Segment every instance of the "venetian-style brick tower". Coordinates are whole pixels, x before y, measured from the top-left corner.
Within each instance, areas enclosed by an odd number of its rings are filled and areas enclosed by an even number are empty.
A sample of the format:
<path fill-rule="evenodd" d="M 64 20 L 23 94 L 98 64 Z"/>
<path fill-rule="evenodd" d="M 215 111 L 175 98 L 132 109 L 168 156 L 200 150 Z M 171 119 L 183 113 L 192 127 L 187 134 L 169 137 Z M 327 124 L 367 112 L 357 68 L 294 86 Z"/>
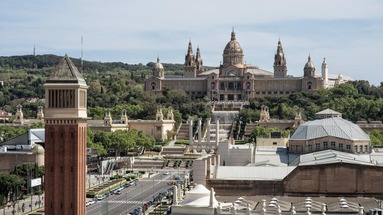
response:
<path fill-rule="evenodd" d="M 52 74 L 47 80 L 44 86 L 45 90 L 45 196 L 45 214 L 50 215 L 57 215 L 61 214 L 66 215 L 86 215 L 86 210 L 85 206 L 86 200 L 86 190 L 85 186 L 86 178 L 86 140 L 87 118 L 87 86 L 84 79 L 67 55 L 58 64 Z"/>

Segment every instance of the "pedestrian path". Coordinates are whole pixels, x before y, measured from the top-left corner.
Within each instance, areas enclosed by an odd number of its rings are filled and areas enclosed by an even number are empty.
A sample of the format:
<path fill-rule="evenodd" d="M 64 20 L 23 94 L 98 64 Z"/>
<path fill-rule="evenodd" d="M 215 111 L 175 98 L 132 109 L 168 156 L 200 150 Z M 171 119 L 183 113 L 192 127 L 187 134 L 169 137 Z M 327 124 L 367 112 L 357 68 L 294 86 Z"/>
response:
<path fill-rule="evenodd" d="M 13 204 L 8 204 L 9 207 L 5 207 L 2 212 L 5 215 L 11 215 L 28 214 L 29 212 L 38 210 L 39 208 L 43 208 L 44 204 L 44 195 L 34 195 L 24 199 L 22 199 L 17 201 Z"/>

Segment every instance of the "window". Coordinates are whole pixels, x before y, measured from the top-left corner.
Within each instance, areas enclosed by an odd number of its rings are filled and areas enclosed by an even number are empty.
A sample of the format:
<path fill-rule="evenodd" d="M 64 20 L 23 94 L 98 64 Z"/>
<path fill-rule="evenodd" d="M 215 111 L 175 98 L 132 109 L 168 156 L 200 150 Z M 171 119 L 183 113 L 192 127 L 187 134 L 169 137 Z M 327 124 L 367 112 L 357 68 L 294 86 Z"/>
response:
<path fill-rule="evenodd" d="M 363 151 L 368 152 L 368 145 L 366 145 L 364 146 L 365 150 Z"/>
<path fill-rule="evenodd" d="M 321 143 L 316 143 L 316 149 L 317 151 L 321 149 L 320 144 Z"/>
<path fill-rule="evenodd" d="M 234 88 L 234 83 L 233 82 L 229 82 L 228 85 L 228 90 L 233 90 Z"/>
<path fill-rule="evenodd" d="M 224 90 L 225 88 L 225 84 L 224 83 L 220 83 L 220 90 Z"/>
<path fill-rule="evenodd" d="M 273 145 L 277 145 L 277 142 L 273 142 Z"/>
<path fill-rule="evenodd" d="M 235 88 L 241 90 L 242 88 L 242 83 L 241 82 L 237 82 L 237 87 Z"/>
<path fill-rule="evenodd" d="M 358 152 L 358 147 L 356 146 L 354 146 L 354 152 Z"/>
<path fill-rule="evenodd" d="M 335 142 L 331 142 L 331 149 L 335 149 Z"/>
<path fill-rule="evenodd" d="M 309 82 L 307 84 L 307 89 L 310 90 L 312 89 L 312 84 L 313 83 Z"/>
<path fill-rule="evenodd" d="M 328 147 L 328 143 L 329 142 L 325 141 L 323 143 L 323 149 L 327 149 Z"/>
<path fill-rule="evenodd" d="M 222 94 L 220 94 L 220 101 L 223 101 L 224 99 L 224 95 Z"/>
<path fill-rule="evenodd" d="M 363 152 L 363 146 L 361 144 L 359 147 L 359 152 Z"/>
<path fill-rule="evenodd" d="M 311 152 L 312 150 L 312 145 L 310 143 L 308 146 L 308 152 Z"/>
<path fill-rule="evenodd" d="M 351 151 L 351 145 L 349 144 L 346 145 L 346 150 L 349 151 Z"/>
<path fill-rule="evenodd" d="M 338 145 L 338 149 L 341 151 L 343 151 L 343 143 L 339 143 Z"/>

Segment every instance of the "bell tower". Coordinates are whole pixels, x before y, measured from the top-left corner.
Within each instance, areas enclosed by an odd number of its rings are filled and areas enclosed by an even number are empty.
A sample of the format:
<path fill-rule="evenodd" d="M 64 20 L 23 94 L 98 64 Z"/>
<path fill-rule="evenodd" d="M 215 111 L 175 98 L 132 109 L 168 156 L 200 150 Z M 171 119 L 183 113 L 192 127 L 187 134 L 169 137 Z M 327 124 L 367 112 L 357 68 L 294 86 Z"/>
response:
<path fill-rule="evenodd" d="M 191 41 L 189 41 L 187 54 L 185 55 L 184 72 L 184 76 L 189 78 L 193 78 L 196 77 L 196 70 L 197 68 L 194 53 L 193 55 L 192 45 Z"/>
<path fill-rule="evenodd" d="M 203 72 L 204 71 L 203 62 L 200 52 L 200 48 L 198 46 L 197 50 L 195 62 L 196 66 L 197 75 Z"/>
<path fill-rule="evenodd" d="M 44 85 L 45 91 L 45 174 L 45 214 L 65 214 L 86 215 L 86 192 L 85 188 L 86 176 L 86 153 L 87 107 L 87 86 L 85 81 L 81 74 L 67 55 L 64 56 L 56 67 L 53 72 Z"/>
<path fill-rule="evenodd" d="M 278 42 L 277 53 L 275 54 L 274 69 L 274 77 L 277 78 L 283 78 L 287 76 L 287 70 L 286 61 L 282 46 L 280 39 Z"/>

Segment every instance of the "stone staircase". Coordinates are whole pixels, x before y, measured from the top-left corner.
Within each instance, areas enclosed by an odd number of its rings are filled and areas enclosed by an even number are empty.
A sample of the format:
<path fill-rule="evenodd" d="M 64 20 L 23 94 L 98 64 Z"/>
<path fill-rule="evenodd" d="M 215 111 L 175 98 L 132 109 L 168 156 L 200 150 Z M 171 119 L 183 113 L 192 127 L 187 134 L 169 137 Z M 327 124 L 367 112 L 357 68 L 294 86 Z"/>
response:
<path fill-rule="evenodd" d="M 164 164 L 164 160 L 145 160 L 135 159 L 134 164 L 134 168 L 143 169 L 159 168 L 159 169 L 163 168 Z"/>
<path fill-rule="evenodd" d="M 180 146 L 166 146 L 162 148 L 161 156 L 162 155 L 183 155 L 185 150 L 185 148 Z"/>
<path fill-rule="evenodd" d="M 245 129 L 244 135 L 245 137 L 249 137 L 250 136 L 252 131 L 253 131 L 256 126 L 256 124 L 246 124 Z"/>
<path fill-rule="evenodd" d="M 187 123 L 183 123 L 179 129 L 178 133 L 177 134 L 177 140 L 188 140 L 189 138 L 189 125 Z"/>

